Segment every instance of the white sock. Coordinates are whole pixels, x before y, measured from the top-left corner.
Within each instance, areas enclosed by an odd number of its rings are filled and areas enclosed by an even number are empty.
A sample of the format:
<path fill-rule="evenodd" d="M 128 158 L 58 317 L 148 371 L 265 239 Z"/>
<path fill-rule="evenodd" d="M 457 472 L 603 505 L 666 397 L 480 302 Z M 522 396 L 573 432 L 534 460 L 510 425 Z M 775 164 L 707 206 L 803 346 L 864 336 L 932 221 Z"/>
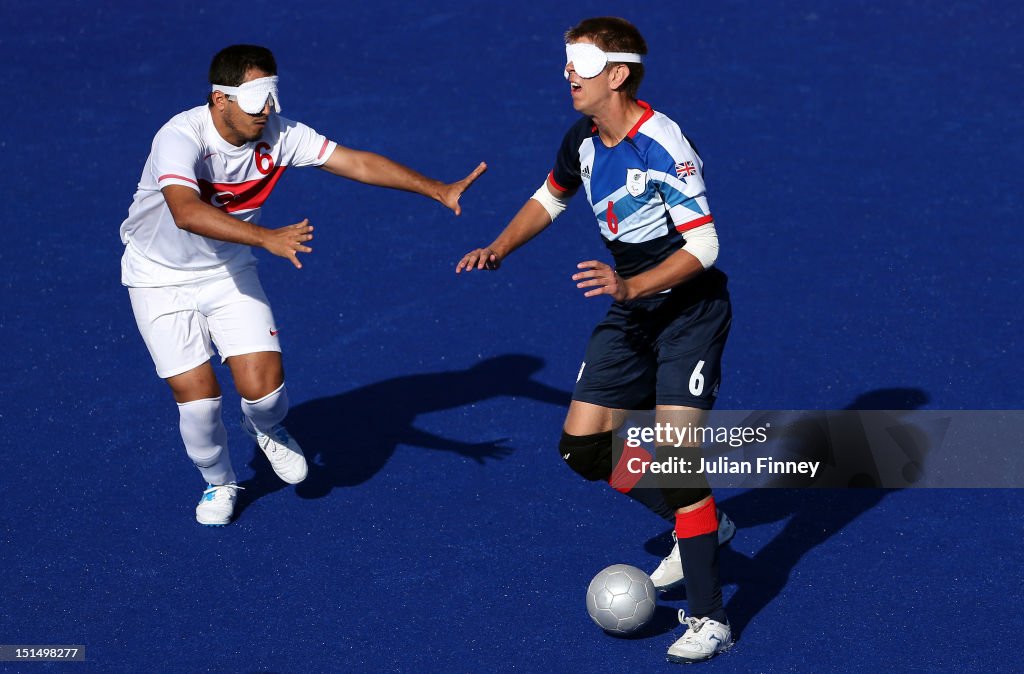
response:
<path fill-rule="evenodd" d="M 236 476 L 232 467 L 227 449 L 227 433 L 221 415 L 221 397 L 178 403 L 179 415 L 179 429 L 188 455 L 209 484 L 218 485 L 236 481 Z"/>
<path fill-rule="evenodd" d="M 269 394 L 257 400 L 249 400 L 242 397 L 241 404 L 242 411 L 256 429 L 265 434 L 271 433 L 274 426 L 283 421 L 289 410 L 289 401 L 284 382 L 279 387 Z"/>

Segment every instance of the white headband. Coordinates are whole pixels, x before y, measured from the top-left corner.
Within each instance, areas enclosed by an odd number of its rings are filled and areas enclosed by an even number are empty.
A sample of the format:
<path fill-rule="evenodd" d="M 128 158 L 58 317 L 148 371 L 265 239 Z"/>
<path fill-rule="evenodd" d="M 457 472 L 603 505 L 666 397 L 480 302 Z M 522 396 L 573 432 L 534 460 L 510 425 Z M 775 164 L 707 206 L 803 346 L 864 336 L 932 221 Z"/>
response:
<path fill-rule="evenodd" d="M 220 91 L 227 95 L 232 95 L 236 97 L 238 103 L 242 110 L 249 114 L 256 115 L 262 112 L 269 98 L 272 107 L 277 113 L 281 112 L 277 86 L 278 76 L 269 76 L 248 81 L 237 87 L 233 87 L 216 84 L 212 85 L 211 91 Z"/>

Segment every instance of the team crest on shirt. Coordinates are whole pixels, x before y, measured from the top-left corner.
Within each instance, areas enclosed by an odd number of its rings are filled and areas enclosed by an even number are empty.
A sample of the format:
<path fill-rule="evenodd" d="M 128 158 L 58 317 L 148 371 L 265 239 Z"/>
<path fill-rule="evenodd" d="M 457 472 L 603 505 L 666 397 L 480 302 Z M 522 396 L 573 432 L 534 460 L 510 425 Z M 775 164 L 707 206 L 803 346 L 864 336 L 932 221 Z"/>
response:
<path fill-rule="evenodd" d="M 645 193 L 647 188 L 647 172 L 639 169 L 627 169 L 626 180 L 626 188 L 629 194 L 634 197 L 638 197 Z"/>

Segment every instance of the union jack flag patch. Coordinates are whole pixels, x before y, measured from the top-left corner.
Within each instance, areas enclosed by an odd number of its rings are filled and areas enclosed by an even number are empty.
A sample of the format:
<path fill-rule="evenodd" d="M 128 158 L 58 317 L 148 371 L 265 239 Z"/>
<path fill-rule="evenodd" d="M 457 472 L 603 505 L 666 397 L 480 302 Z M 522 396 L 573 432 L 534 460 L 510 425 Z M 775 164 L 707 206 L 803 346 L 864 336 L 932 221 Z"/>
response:
<path fill-rule="evenodd" d="M 688 176 L 692 176 L 696 174 L 696 170 L 692 161 L 687 161 L 675 164 L 675 170 L 678 178 L 684 178 Z"/>

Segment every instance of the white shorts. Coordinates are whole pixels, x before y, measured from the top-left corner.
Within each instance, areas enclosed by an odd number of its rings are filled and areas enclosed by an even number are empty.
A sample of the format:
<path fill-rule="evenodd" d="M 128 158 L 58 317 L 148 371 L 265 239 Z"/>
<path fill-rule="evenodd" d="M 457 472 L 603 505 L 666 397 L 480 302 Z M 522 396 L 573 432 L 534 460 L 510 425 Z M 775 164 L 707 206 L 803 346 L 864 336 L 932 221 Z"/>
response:
<path fill-rule="evenodd" d="M 270 351 L 280 352 L 278 329 L 255 269 L 249 268 L 231 276 L 189 285 L 154 287 L 129 287 L 129 294 L 136 321 L 160 377 L 165 379 L 186 372 L 207 362 L 214 354 L 213 344 L 223 360 L 241 354 Z"/>

